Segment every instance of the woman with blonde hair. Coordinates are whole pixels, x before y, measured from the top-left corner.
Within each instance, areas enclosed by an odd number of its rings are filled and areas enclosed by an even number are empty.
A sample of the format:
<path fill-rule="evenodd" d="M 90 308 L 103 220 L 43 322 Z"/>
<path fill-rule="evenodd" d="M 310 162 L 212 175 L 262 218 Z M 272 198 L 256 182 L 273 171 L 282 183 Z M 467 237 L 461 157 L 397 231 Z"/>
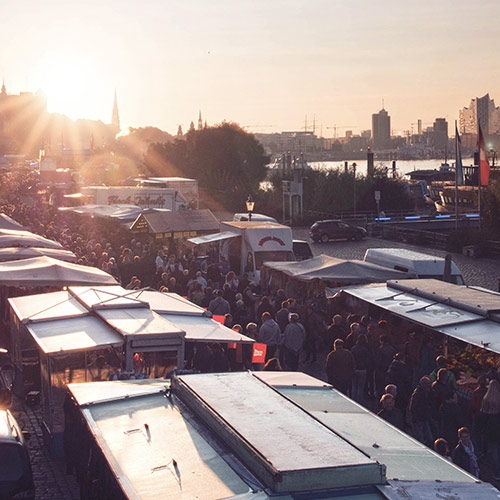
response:
<path fill-rule="evenodd" d="M 489 383 L 487 391 L 482 401 L 481 408 L 481 416 L 483 421 L 485 442 L 487 443 L 487 453 L 490 459 L 494 474 L 496 479 L 500 478 L 500 384 L 496 379 L 492 379 Z"/>

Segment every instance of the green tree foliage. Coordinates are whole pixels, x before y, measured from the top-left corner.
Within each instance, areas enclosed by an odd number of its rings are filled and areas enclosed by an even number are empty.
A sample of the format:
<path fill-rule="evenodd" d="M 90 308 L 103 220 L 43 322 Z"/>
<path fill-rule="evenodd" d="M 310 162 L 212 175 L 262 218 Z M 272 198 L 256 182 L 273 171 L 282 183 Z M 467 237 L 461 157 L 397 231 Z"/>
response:
<path fill-rule="evenodd" d="M 356 200 L 356 211 L 375 211 L 377 207 L 374 195 L 374 191 L 381 191 L 380 210 L 411 208 L 412 201 L 403 183 L 395 181 L 387 177 L 387 172 L 386 168 L 376 167 L 372 177 L 360 174 L 354 175 L 353 171 L 346 173 L 341 169 L 319 170 L 311 170 L 304 172 L 304 210 L 309 211 L 331 213 L 354 210 L 354 200 Z M 274 193 L 281 193 L 281 181 L 288 177 L 278 172 L 271 177 Z"/>
<path fill-rule="evenodd" d="M 154 144 L 150 146 L 144 160 L 146 168 L 152 176 L 180 176 L 198 179 L 200 187 L 225 208 L 240 211 L 248 194 L 257 194 L 260 182 L 265 178 L 268 159 L 263 148 L 255 139 L 253 135 L 249 134 L 235 124 L 223 122 L 223 124 L 198 130 L 191 130 L 181 138 L 176 138 L 171 144 Z"/>

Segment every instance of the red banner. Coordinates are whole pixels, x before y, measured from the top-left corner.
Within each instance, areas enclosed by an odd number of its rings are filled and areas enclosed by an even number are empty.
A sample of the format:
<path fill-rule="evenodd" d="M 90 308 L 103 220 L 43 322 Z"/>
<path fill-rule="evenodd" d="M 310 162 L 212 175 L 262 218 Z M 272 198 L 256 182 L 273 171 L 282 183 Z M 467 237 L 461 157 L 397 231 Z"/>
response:
<path fill-rule="evenodd" d="M 258 343 L 253 343 L 252 363 L 265 363 L 266 354 L 267 346 L 266 344 Z"/>
<path fill-rule="evenodd" d="M 223 325 L 224 325 L 224 315 L 213 315 L 212 318 L 214 320 Z"/>

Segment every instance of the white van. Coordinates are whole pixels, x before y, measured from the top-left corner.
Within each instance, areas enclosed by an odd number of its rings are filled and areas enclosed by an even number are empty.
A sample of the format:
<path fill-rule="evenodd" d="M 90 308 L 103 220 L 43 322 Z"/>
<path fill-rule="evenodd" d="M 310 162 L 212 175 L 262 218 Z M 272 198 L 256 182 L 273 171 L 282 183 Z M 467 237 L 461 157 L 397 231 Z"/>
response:
<path fill-rule="evenodd" d="M 414 274 L 419 278 L 424 278 L 443 279 L 445 260 L 446 259 L 402 248 L 372 248 L 367 250 L 364 257 L 364 261 L 388 268 L 400 271 Z M 465 284 L 464 280 L 460 271 L 452 260 L 451 267 L 451 279 L 453 283 L 460 285 Z"/>

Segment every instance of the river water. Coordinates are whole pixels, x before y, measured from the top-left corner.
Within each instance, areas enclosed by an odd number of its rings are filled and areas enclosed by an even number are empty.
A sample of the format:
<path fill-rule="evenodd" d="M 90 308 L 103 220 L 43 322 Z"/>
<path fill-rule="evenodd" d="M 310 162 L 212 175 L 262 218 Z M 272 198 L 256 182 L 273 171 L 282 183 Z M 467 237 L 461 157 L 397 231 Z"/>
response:
<path fill-rule="evenodd" d="M 397 172 L 400 176 L 415 170 L 426 169 L 439 169 L 444 160 L 396 160 L 396 164 Z M 314 169 L 326 170 L 335 168 L 344 169 L 344 162 L 340 161 L 320 161 L 316 162 L 307 162 Z M 360 174 L 366 175 L 367 171 L 367 163 L 365 159 L 360 161 L 355 161 L 356 165 L 356 172 Z M 392 174 L 392 161 L 386 160 L 388 161 L 375 161 L 375 166 L 382 166 L 387 167 L 389 176 Z M 463 159 L 463 165 L 473 165 L 473 158 L 469 159 Z M 350 168 L 354 161 L 349 161 L 348 163 Z"/>

